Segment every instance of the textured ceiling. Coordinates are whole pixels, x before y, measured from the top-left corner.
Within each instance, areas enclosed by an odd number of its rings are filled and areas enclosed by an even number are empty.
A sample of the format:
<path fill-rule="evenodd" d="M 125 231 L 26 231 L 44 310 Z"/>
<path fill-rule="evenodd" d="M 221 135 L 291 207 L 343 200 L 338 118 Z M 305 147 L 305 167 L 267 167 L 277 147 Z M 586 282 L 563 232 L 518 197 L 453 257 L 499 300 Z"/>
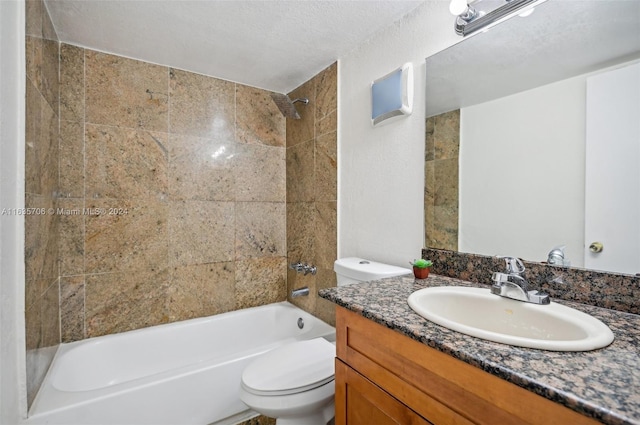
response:
<path fill-rule="evenodd" d="M 153 1 L 123 0 L 44 0 L 60 41 L 101 51 L 216 77 L 278 92 L 287 92 L 295 88 L 366 40 L 378 31 L 399 19 L 424 1 L 399 0 L 375 1 L 348 1 L 344 0 L 322 1 L 301 0 L 289 1 L 280 0 L 262 1 L 228 0 L 157 0 Z"/>
<path fill-rule="evenodd" d="M 537 6 L 533 14 L 525 18 L 515 17 L 483 33 L 479 33 L 426 59 L 427 86 L 427 116 L 433 116 L 448 111 L 477 104 L 625 62 L 640 59 L 640 0 L 550 0 Z"/>

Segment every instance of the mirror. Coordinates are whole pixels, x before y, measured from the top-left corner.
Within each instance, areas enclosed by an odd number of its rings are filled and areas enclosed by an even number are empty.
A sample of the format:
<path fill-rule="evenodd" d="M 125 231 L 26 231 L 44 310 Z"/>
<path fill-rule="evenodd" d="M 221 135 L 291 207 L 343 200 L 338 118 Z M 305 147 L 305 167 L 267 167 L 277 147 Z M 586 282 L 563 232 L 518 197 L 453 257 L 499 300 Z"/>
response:
<path fill-rule="evenodd" d="M 587 79 L 607 71 L 619 69 L 638 62 L 640 55 L 640 1 L 572 1 L 550 0 L 537 6 L 533 14 L 526 18 L 515 17 L 484 32 L 469 37 L 457 44 L 426 59 L 426 87 L 427 147 L 425 169 L 425 216 L 426 246 L 486 255 L 514 255 L 530 261 L 543 262 L 554 247 L 565 246 L 566 259 L 573 266 L 626 273 L 639 273 L 640 269 L 611 268 L 590 263 L 589 245 L 594 241 L 585 239 L 586 204 L 589 200 L 586 141 Z M 640 246 L 639 218 L 636 214 L 635 228 L 620 231 L 636 246 Z M 629 196 L 640 200 L 637 184 L 634 189 L 626 187 Z M 533 105 L 524 102 L 528 99 L 536 101 Z M 607 182 L 608 174 L 600 177 Z"/>

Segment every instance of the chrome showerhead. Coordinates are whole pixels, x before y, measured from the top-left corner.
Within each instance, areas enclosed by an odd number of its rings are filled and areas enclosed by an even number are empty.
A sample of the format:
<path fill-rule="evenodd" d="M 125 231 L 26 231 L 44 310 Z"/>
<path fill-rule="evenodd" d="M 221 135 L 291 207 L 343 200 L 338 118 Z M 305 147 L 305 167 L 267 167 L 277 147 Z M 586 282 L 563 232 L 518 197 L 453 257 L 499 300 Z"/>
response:
<path fill-rule="evenodd" d="M 298 98 L 291 100 L 288 95 L 277 93 L 271 93 L 271 96 L 275 103 L 278 107 L 281 112 L 286 118 L 301 119 L 301 117 L 295 107 L 295 103 L 301 103 L 308 104 L 309 100 L 306 98 Z"/>

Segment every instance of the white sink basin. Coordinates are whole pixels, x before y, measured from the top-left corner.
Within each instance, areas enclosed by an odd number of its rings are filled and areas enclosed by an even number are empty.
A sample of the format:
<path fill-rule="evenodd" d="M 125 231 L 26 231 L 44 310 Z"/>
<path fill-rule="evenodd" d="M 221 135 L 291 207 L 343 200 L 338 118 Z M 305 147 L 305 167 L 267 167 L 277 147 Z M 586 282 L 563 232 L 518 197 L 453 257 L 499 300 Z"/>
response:
<path fill-rule="evenodd" d="M 552 302 L 548 305 L 540 305 L 516 301 L 492 294 L 489 289 L 462 287 L 432 287 L 419 290 L 411 294 L 408 299 L 409 306 L 421 316 L 444 327 L 469 335 L 488 340 L 516 346 L 557 351 L 587 351 L 607 346 L 613 341 L 614 336 L 610 329 L 599 320 L 583 312 Z"/>

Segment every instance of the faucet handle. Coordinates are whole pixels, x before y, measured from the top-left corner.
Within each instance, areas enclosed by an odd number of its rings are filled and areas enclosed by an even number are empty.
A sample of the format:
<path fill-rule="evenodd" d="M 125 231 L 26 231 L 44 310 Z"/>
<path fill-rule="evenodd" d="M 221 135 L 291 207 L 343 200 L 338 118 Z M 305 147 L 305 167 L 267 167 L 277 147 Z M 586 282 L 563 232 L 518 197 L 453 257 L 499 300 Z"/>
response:
<path fill-rule="evenodd" d="M 289 268 L 298 272 L 299 272 L 303 271 L 304 265 L 299 261 L 296 263 L 291 263 L 289 266 Z"/>
<path fill-rule="evenodd" d="M 525 266 L 519 258 L 506 256 L 508 257 L 504 257 L 506 264 L 506 273 L 511 274 L 522 274 L 525 270 Z"/>

